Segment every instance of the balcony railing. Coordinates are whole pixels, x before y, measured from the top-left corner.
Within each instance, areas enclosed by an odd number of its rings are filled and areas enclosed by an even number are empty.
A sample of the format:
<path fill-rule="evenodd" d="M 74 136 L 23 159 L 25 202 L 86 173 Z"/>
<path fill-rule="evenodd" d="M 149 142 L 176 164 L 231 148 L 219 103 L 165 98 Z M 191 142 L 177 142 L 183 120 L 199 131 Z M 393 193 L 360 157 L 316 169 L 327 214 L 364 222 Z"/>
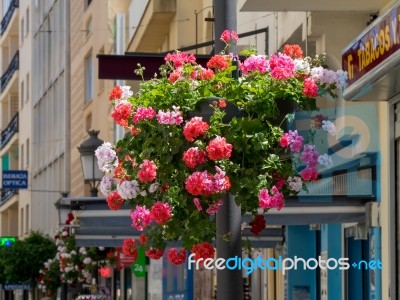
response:
<path fill-rule="evenodd" d="M 6 87 L 8 83 L 11 79 L 15 71 L 19 69 L 19 52 L 18 50 L 12 59 L 7 69 L 3 75 L 1 77 L 1 83 L 0 81 L 1 86 L 0 89 L 2 93 Z"/>
<path fill-rule="evenodd" d="M 19 121 L 18 112 L 12 119 L 9 123 L 6 129 L 1 132 L 0 149 L 3 149 L 11 139 L 13 135 L 19 131 Z"/>
<path fill-rule="evenodd" d="M 17 7 L 19 7 L 19 0 L 12 0 L 10 4 L 6 13 L 1 22 L 1 36 L 5 32 L 9 24 L 14 12 Z"/>
<path fill-rule="evenodd" d="M 0 206 L 4 204 L 13 196 L 18 194 L 18 190 L 8 189 L 5 189 L 1 190 Z"/>
<path fill-rule="evenodd" d="M 334 196 L 357 197 L 375 197 L 375 180 L 373 176 L 373 165 L 369 168 L 363 168 L 358 170 L 330 176 L 326 178 L 322 178 L 316 181 L 307 183 L 308 192 L 302 191 L 300 192 L 299 196 Z"/>

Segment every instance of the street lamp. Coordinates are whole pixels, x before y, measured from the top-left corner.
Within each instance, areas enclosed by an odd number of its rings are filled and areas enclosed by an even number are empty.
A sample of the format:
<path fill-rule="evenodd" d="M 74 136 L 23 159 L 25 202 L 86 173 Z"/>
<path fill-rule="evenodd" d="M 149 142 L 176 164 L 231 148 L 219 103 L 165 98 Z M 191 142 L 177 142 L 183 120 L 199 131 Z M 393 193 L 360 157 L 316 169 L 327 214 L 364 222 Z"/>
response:
<path fill-rule="evenodd" d="M 64 193 L 64 192 L 60 194 L 62 197 L 55 202 L 56 210 L 57 208 L 58 214 L 59 226 L 65 226 L 68 218 L 68 215 L 71 211 L 71 206 L 69 202 L 64 202 L 66 201 L 62 200 L 68 196 L 68 193 Z"/>
<path fill-rule="evenodd" d="M 104 174 L 98 167 L 97 158 L 95 155 L 95 151 L 98 147 L 102 145 L 104 141 L 98 138 L 99 131 L 93 130 L 89 131 L 89 138 L 83 142 L 79 147 L 77 147 L 81 157 L 81 161 L 84 179 L 85 183 L 88 183 L 90 187 L 90 192 L 92 197 L 97 197 L 98 190 L 97 188 Z"/>

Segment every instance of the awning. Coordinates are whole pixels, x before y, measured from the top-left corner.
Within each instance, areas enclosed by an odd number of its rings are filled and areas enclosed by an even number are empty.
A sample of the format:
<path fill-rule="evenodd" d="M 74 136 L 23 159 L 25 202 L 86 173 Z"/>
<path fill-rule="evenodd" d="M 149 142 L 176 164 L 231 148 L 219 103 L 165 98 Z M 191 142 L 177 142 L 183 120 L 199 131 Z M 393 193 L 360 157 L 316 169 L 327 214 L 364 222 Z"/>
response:
<path fill-rule="evenodd" d="M 270 210 L 265 216 L 268 227 L 257 236 L 251 233 L 247 227 L 242 232 L 243 239 L 250 239 L 254 247 L 270 248 L 282 244 L 283 240 L 283 229 L 285 225 L 300 225 L 338 223 L 364 223 L 366 218 L 365 205 L 371 199 L 365 198 L 346 199 L 342 197 L 331 197 L 331 201 L 325 202 L 316 202 L 314 198 L 308 202 L 291 199 L 287 200 L 285 207 L 278 211 L 274 209 Z M 114 247 L 121 246 L 124 238 L 138 238 L 141 234 L 131 226 L 130 209 L 126 207 L 122 209 L 115 211 L 108 208 L 105 198 L 99 197 L 84 197 L 82 198 L 64 198 L 60 200 L 64 203 L 73 203 L 73 206 L 78 210 L 79 226 L 74 228 L 76 242 L 78 246 L 97 246 Z M 243 221 L 249 223 L 251 220 L 251 215 L 243 216 Z"/>

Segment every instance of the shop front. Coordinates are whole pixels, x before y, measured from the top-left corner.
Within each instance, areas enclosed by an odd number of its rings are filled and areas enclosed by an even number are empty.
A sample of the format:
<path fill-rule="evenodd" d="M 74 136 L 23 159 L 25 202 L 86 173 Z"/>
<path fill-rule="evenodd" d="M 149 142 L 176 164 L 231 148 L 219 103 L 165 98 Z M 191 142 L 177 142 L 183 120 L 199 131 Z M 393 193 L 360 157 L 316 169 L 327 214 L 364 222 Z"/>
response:
<path fill-rule="evenodd" d="M 383 12 L 342 51 L 342 68 L 348 72 L 348 85 L 344 91 L 344 99 L 359 108 L 362 119 L 370 128 L 376 127 L 379 133 L 378 137 L 370 142 L 379 145 L 380 149 L 377 159 L 377 165 L 376 180 L 377 184 L 376 195 L 377 209 L 370 214 L 371 223 L 363 231 L 347 230 L 345 248 L 348 255 L 356 259 L 381 260 L 383 268 L 375 270 L 371 269 L 361 272 L 349 271 L 346 281 L 349 299 L 393 299 L 399 299 L 398 280 L 396 276 L 399 270 L 399 250 L 397 246 L 399 238 L 398 204 L 399 186 L 398 181 L 400 168 L 399 143 L 400 133 L 399 128 L 400 87 L 399 82 L 400 66 L 400 6 L 397 1 L 393 6 Z M 368 112 L 363 111 L 362 107 L 374 107 L 378 122 L 371 126 Z M 355 290 L 363 290 L 363 295 L 356 295 Z M 356 239 L 360 236 L 367 236 L 366 240 Z M 374 216 L 379 215 L 378 219 L 374 221 Z"/>

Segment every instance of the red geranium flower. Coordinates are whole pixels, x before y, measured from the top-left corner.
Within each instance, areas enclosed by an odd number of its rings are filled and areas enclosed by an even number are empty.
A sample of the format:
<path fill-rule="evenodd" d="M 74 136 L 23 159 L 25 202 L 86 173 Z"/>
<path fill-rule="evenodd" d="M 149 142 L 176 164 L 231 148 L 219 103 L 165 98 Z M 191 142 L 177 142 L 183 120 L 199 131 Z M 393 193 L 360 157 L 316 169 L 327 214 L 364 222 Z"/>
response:
<path fill-rule="evenodd" d="M 200 164 L 204 163 L 207 161 L 207 157 L 205 152 L 196 147 L 192 147 L 183 153 L 183 160 L 188 168 L 194 169 L 195 168 Z"/>
<path fill-rule="evenodd" d="M 126 255 L 134 258 L 135 262 L 138 256 L 138 251 L 136 243 L 134 239 L 125 239 L 123 242 L 122 248 L 122 252 Z"/>
<path fill-rule="evenodd" d="M 191 248 L 191 252 L 195 254 L 195 257 L 194 257 L 196 261 L 201 258 L 204 259 L 198 263 L 201 265 L 203 265 L 205 259 L 210 258 L 214 258 L 215 250 L 212 244 L 208 242 L 204 242 L 195 245 Z"/>
<path fill-rule="evenodd" d="M 183 248 L 182 247 L 179 251 L 175 248 L 171 248 L 168 252 L 167 256 L 170 262 L 176 265 L 184 263 L 186 259 L 186 250 Z"/>
<path fill-rule="evenodd" d="M 148 182 L 152 182 L 156 177 L 156 171 L 157 167 L 155 163 L 153 161 L 145 160 L 144 160 L 140 167 L 141 168 L 137 175 L 139 180 L 144 183 Z"/>
<path fill-rule="evenodd" d="M 152 248 L 153 249 L 146 250 L 145 254 L 150 258 L 156 260 L 160 259 L 163 255 L 164 251 L 164 249 L 160 249 Z"/>
<path fill-rule="evenodd" d="M 233 146 L 231 144 L 227 143 L 225 138 L 218 136 L 215 139 L 211 140 L 206 148 L 207 153 L 209 158 L 214 161 L 222 159 L 229 159 L 231 155 Z"/>
<path fill-rule="evenodd" d="M 257 235 L 263 230 L 265 229 L 265 227 L 266 223 L 263 215 L 256 215 L 255 217 L 249 224 L 251 227 L 250 231 L 254 234 Z"/>
<path fill-rule="evenodd" d="M 171 208 L 169 204 L 158 201 L 151 208 L 151 216 L 156 223 L 161 225 L 164 224 L 170 220 L 171 216 Z"/>
<path fill-rule="evenodd" d="M 283 51 L 283 53 L 294 59 L 302 59 L 303 55 L 303 52 L 300 46 L 296 44 L 292 44 L 294 45 L 285 45 Z"/>
<path fill-rule="evenodd" d="M 308 97 L 310 98 L 314 98 L 318 96 L 318 87 L 317 85 L 312 78 L 306 78 L 303 83 L 304 88 L 303 88 L 302 92 Z"/>
<path fill-rule="evenodd" d="M 122 98 L 123 92 L 120 86 L 115 86 L 111 91 L 109 95 L 109 99 L 110 101 L 117 100 Z"/>
<path fill-rule="evenodd" d="M 146 244 L 148 240 L 147 236 L 145 234 L 141 234 L 139 238 L 139 243 L 144 244 Z"/>
<path fill-rule="evenodd" d="M 202 117 L 193 117 L 190 121 L 186 123 L 183 129 L 183 134 L 185 137 L 187 141 L 192 142 L 198 137 L 205 134 L 209 127 L 209 126 L 206 122 L 202 121 Z"/>
<path fill-rule="evenodd" d="M 124 199 L 122 199 L 120 195 L 116 191 L 112 192 L 108 195 L 106 200 L 109 208 L 113 210 L 119 210 L 123 203 L 124 203 Z"/>
<path fill-rule="evenodd" d="M 214 68 L 218 70 L 224 70 L 228 68 L 229 68 L 229 63 L 224 55 L 214 55 L 207 63 L 207 67 L 211 69 Z"/>
<path fill-rule="evenodd" d="M 121 126 L 126 127 L 128 126 L 128 118 L 129 120 L 132 113 L 132 107 L 131 103 L 126 100 L 122 100 L 117 103 L 117 104 L 114 108 L 114 109 L 111 115 L 116 123 Z"/>

